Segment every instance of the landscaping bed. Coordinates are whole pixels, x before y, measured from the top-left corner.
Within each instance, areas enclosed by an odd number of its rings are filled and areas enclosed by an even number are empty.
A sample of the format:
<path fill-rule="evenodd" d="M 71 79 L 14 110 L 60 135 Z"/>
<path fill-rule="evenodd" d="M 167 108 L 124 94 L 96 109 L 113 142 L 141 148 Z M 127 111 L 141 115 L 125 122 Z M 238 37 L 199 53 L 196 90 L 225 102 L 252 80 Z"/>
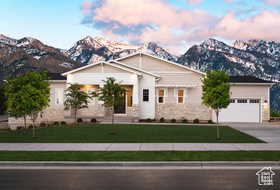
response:
<path fill-rule="evenodd" d="M 221 140 L 216 140 L 216 126 L 183 125 L 155 125 L 133 124 L 97 124 L 93 125 L 87 124 L 74 126 L 61 126 L 40 128 L 36 129 L 36 137 L 32 137 L 32 129 L 23 129 L 4 133 L 0 133 L 0 143 L 17 142 L 52 143 L 126 143 L 263 143 L 263 141 L 227 126 L 220 126 Z"/>

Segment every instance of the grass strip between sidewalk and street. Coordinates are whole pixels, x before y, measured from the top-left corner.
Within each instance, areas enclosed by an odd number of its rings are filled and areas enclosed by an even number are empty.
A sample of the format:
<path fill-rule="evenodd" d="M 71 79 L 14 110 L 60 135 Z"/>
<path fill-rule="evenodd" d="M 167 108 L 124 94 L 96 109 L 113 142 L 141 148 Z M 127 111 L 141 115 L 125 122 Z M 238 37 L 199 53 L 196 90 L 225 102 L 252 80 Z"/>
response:
<path fill-rule="evenodd" d="M 280 161 L 280 151 L 0 151 L 0 161 Z"/>

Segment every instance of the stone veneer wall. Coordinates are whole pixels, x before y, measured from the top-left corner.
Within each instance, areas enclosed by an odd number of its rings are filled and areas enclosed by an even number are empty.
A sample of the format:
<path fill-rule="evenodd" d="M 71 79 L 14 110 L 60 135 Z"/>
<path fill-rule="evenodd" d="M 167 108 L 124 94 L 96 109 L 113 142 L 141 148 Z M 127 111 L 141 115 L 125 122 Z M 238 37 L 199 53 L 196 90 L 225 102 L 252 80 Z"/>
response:
<path fill-rule="evenodd" d="M 192 120 L 196 119 L 203 120 L 210 120 L 212 116 L 211 115 L 212 111 L 205 106 L 204 105 L 196 104 L 178 104 L 166 103 L 164 104 L 156 104 L 156 118 L 157 120 L 163 117 L 164 118 L 169 120 L 172 119 L 180 120 L 185 119 Z"/>
<path fill-rule="evenodd" d="M 158 99 L 156 99 L 156 118 L 157 120 L 163 117 L 164 118 L 168 120 L 173 119 L 180 120 L 185 119 L 192 120 L 196 119 L 203 120 L 211 120 L 212 118 L 212 110 L 203 105 L 201 100 L 196 97 L 192 97 L 197 95 L 195 94 L 191 94 L 187 91 L 185 102 L 186 103 L 178 104 L 177 101 L 177 97 L 174 92 L 175 88 L 168 88 L 167 93 L 167 97 L 164 98 L 164 103 L 158 103 Z"/>
<path fill-rule="evenodd" d="M 269 105 L 265 104 L 262 103 L 261 106 L 262 106 L 261 111 L 262 109 L 261 118 L 262 116 L 262 121 L 265 122 L 270 120 L 270 112 Z"/>
<path fill-rule="evenodd" d="M 36 121 L 36 123 L 37 125 L 43 122 L 46 123 L 52 123 L 55 121 L 65 121 L 64 114 L 64 107 L 62 106 L 57 106 L 53 107 L 50 107 L 44 110 L 41 118 L 39 115 Z M 24 121 L 23 117 L 19 118 L 9 117 L 8 122 L 9 125 L 12 130 L 15 130 L 17 127 L 24 126 Z M 27 121 L 27 125 L 28 127 L 31 123 L 32 125 L 32 121 L 28 116 Z"/>

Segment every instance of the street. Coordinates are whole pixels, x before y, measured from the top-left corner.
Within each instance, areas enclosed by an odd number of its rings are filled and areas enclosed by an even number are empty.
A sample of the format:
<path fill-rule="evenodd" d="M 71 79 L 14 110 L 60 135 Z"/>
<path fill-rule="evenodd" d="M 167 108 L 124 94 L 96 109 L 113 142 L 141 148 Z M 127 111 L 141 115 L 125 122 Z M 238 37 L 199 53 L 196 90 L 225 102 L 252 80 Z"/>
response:
<path fill-rule="evenodd" d="M 259 170 L 253 169 L 179 169 L 152 169 L 125 169 L 127 168 L 119 169 L 81 169 L 63 168 L 61 169 L 0 169 L 0 190 L 7 190 L 15 189 L 26 190 L 53 190 L 51 189 L 59 190 L 74 189 L 72 190 L 120 189 L 124 190 L 147 189 L 161 190 L 170 189 L 174 190 L 189 189 L 211 189 L 216 190 L 220 189 L 224 190 L 231 189 L 243 190 L 268 189 L 280 189 L 280 170 L 274 170 L 276 175 L 273 177 L 274 186 L 258 186 L 256 172 Z"/>

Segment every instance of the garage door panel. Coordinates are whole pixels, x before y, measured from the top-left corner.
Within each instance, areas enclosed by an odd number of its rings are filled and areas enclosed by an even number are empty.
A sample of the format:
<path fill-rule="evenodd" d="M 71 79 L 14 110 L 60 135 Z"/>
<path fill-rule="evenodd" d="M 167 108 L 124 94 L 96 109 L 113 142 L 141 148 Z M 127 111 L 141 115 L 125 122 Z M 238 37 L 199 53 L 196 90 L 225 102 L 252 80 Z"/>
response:
<path fill-rule="evenodd" d="M 260 122 L 260 104 L 258 103 L 249 103 L 249 100 L 248 103 L 237 103 L 237 100 L 235 103 L 231 103 L 226 109 L 222 109 L 220 113 L 220 117 L 219 118 L 221 122 Z"/>

